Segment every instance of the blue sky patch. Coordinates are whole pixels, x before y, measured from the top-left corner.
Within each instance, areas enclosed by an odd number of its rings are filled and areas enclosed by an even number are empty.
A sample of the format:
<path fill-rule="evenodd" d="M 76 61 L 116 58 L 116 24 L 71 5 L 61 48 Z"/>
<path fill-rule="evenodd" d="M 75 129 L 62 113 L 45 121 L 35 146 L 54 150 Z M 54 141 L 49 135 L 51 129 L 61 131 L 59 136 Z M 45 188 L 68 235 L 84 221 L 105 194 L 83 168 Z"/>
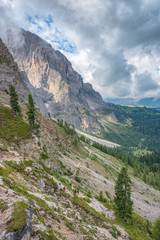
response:
<path fill-rule="evenodd" d="M 69 53 L 73 53 L 73 54 L 77 52 L 77 49 L 75 43 L 70 42 L 58 28 L 55 23 L 54 20 L 51 15 L 46 16 L 48 17 L 43 17 L 38 15 L 32 16 L 28 16 L 27 14 L 27 19 L 31 24 L 30 30 L 44 39 L 50 43 L 55 49 L 62 50 L 65 52 Z"/>

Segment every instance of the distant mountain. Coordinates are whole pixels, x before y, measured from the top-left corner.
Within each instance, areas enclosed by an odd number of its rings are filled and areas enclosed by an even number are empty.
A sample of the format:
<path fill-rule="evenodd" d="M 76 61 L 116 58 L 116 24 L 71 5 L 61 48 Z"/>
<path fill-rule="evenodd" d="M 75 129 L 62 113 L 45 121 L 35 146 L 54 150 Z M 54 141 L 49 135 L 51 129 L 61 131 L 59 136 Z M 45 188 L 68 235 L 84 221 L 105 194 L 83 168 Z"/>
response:
<path fill-rule="evenodd" d="M 104 98 L 106 99 L 102 99 L 107 103 L 111 103 L 121 105 L 134 105 L 135 100 L 132 98 Z"/>
<path fill-rule="evenodd" d="M 143 106 L 153 108 L 160 108 L 160 98 L 154 99 L 156 98 L 144 98 L 140 100 L 135 103 L 137 106 Z"/>
<path fill-rule="evenodd" d="M 160 98 L 143 98 L 139 100 L 132 98 L 105 98 L 104 101 L 108 103 L 112 103 L 121 105 L 134 106 L 142 106 L 150 108 L 160 108 Z"/>

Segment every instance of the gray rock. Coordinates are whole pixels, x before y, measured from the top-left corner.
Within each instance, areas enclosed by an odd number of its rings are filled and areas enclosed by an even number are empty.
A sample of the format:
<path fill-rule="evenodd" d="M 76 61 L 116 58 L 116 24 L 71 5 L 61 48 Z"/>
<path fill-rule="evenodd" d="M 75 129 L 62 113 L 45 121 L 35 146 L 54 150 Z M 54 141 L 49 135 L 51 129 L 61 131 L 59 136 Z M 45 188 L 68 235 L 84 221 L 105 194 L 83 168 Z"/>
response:
<path fill-rule="evenodd" d="M 41 179 L 38 184 L 39 188 L 40 187 L 43 191 L 45 187 L 45 181 L 44 183 L 43 179 Z"/>
<path fill-rule="evenodd" d="M 95 109 L 104 106 L 101 95 L 93 89 L 91 84 L 87 83 L 84 83 L 82 77 L 73 69 L 71 64 L 65 56 L 59 51 L 53 49 L 51 45 L 34 34 L 20 29 L 19 34 L 24 45 L 15 45 L 14 40 L 14 33 L 9 31 L 8 38 L 13 40 L 11 41 L 6 41 L 5 43 L 13 55 L 21 71 L 24 80 L 31 92 L 36 103 L 40 110 L 46 114 L 49 112 L 52 118 L 61 119 L 78 128 L 80 127 L 88 131 L 99 131 L 102 127 L 96 116 Z"/>
<path fill-rule="evenodd" d="M 54 201 L 58 201 L 58 199 L 56 195 L 54 196 L 52 196 L 52 198 Z"/>
<path fill-rule="evenodd" d="M 32 207 L 27 211 L 28 217 L 26 223 L 26 225 L 21 229 L 15 232 L 9 233 L 4 232 L 2 233 L 4 234 L 0 235 L 0 239 L 3 240 L 30 240 L 31 236 L 32 228 L 32 219 L 33 209 Z"/>
<path fill-rule="evenodd" d="M 18 67 L 13 58 L 11 54 L 7 48 L 4 44 L 0 38 L 0 57 L 2 65 L 1 63 L 0 66 L 0 91 L 4 92 L 7 96 L 9 93 L 9 87 L 10 85 L 14 85 L 18 94 L 20 100 L 26 102 L 28 97 L 29 92 L 28 88 L 24 82 L 20 73 L 18 70 Z M 14 64 L 14 69 L 13 67 Z"/>
<path fill-rule="evenodd" d="M 33 162 L 32 167 L 39 169 L 40 169 L 40 165 L 38 163 L 34 163 Z"/>

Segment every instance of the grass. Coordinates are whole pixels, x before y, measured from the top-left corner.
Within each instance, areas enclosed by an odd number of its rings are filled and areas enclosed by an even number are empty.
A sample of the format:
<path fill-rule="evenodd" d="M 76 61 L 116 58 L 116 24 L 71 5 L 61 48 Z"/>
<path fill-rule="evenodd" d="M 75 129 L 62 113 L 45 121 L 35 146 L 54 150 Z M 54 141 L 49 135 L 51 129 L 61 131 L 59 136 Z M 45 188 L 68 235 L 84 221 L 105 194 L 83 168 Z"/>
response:
<path fill-rule="evenodd" d="M 93 208 L 87 204 L 87 203 L 83 198 L 79 198 L 76 196 L 74 196 L 73 199 L 73 204 L 78 205 L 82 208 L 88 213 L 89 213 L 97 219 L 101 220 L 103 222 L 110 222 L 110 220 L 108 219 L 103 215 L 98 212 Z"/>
<path fill-rule="evenodd" d="M 12 232 L 22 229 L 26 224 L 27 219 L 28 215 L 27 216 L 27 211 L 30 207 L 30 205 L 29 204 L 24 202 L 25 201 L 20 201 L 22 202 L 16 202 L 13 204 L 14 208 L 12 216 L 10 220 L 8 221 L 7 226 L 7 232 Z"/>
<path fill-rule="evenodd" d="M 7 208 L 8 210 L 8 204 L 4 201 L 1 199 L 0 200 L 0 209 L 3 213 Z"/>
<path fill-rule="evenodd" d="M 74 228 L 71 223 L 66 220 L 66 225 L 71 231 L 75 231 Z"/>
<path fill-rule="evenodd" d="M 21 119 L 17 116 L 13 116 L 12 111 L 10 108 L 0 105 L 0 139 L 5 140 L 9 143 L 15 142 L 13 143 L 19 143 L 20 141 L 31 137 L 31 130 L 28 124 L 26 123 Z"/>
<path fill-rule="evenodd" d="M 151 229 L 150 222 L 142 217 L 134 213 L 133 212 L 132 220 L 129 221 L 131 222 L 123 222 L 119 220 L 118 220 L 117 224 L 123 227 L 128 233 L 131 240 L 151 240 L 153 239 L 151 235 Z"/>
<path fill-rule="evenodd" d="M 47 234 L 46 232 L 39 230 L 38 229 L 38 233 L 41 235 L 40 240 L 58 240 L 52 232 L 50 232 Z"/>

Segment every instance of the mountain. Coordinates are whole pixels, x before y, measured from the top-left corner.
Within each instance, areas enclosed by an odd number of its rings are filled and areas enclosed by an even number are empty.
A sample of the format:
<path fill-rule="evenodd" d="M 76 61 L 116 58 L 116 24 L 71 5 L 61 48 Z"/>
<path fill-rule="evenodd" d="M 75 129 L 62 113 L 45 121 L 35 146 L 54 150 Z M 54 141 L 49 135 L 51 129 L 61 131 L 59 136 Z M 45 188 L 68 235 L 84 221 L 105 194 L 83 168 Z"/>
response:
<path fill-rule="evenodd" d="M 94 91 L 91 84 L 87 83 L 84 83 L 82 77 L 73 69 L 71 64 L 61 52 L 53 49 L 51 45 L 36 35 L 20 29 L 19 34 L 19 40 L 22 44 L 17 43 L 13 32 L 8 30 L 8 37 L 6 44 L 18 65 L 24 80 L 31 92 L 37 104 L 41 111 L 47 114 L 50 113 L 51 117 L 58 119 L 62 119 L 70 124 L 88 131 L 96 132 L 101 129 L 101 124 L 98 119 L 94 110 L 104 104 L 102 98 L 98 92 Z"/>
<path fill-rule="evenodd" d="M 117 104 L 131 106 L 138 106 L 152 108 L 160 108 L 160 99 L 158 98 L 143 98 L 139 100 L 131 98 L 105 98 L 104 101 L 108 103 L 112 103 Z"/>
<path fill-rule="evenodd" d="M 8 103 L 9 105 L 9 97 L 7 96 L 9 93 L 9 87 L 10 85 L 14 85 L 19 96 L 20 100 L 26 102 L 28 97 L 29 92 L 30 93 L 28 88 L 24 82 L 22 77 L 19 71 L 17 64 L 14 60 L 13 57 L 4 44 L 0 38 L 0 97 L 1 101 L 6 101 L 6 105 Z"/>
<path fill-rule="evenodd" d="M 115 148 L 110 151 L 104 145 L 98 144 L 91 144 L 89 140 L 82 137 L 78 137 L 74 129 L 61 122 L 57 122 L 36 110 L 36 121 L 39 125 L 39 129 L 30 127 L 27 120 L 26 107 L 25 103 L 29 92 L 14 61 L 12 56 L 0 40 L 0 81 L 1 85 L 0 100 L 0 240 L 35 240 L 39 239 L 52 240 L 78 240 L 82 239 L 91 240 L 112 240 L 116 239 L 120 240 L 124 239 L 129 240 L 153 240 L 151 223 L 160 215 L 160 207 L 159 203 L 160 195 L 160 191 L 153 188 L 147 183 L 159 182 L 157 159 L 152 170 L 152 156 L 149 160 L 150 170 L 146 164 L 143 165 L 143 161 L 139 164 L 123 154 L 121 158 L 117 153 Z M 113 200 L 115 183 L 120 170 L 128 162 L 129 165 L 128 172 L 132 181 L 132 199 L 134 204 L 134 208 L 132 220 L 124 223 L 122 219 L 118 218 Z M 9 100 L 8 89 L 9 85 L 15 85 L 18 94 L 23 115 L 23 119 L 18 116 L 12 114 L 12 109 L 8 106 Z M 156 169 L 158 172 L 151 172 Z M 138 112 L 136 108 L 134 114 Z M 144 177 L 144 181 L 139 179 Z"/>
<path fill-rule="evenodd" d="M 135 101 L 133 98 L 104 98 L 103 100 L 107 103 L 111 103 L 121 105 L 134 105 Z"/>
<path fill-rule="evenodd" d="M 31 92 L 37 105 L 41 109 L 39 110 L 47 115 L 49 112 L 52 118 L 62 119 L 70 125 L 73 125 L 77 128 L 92 133 L 99 137 L 118 144 L 122 146 L 147 148 L 150 150 L 154 150 L 159 148 L 160 135 L 160 113 L 149 109 L 134 107 L 136 108 L 129 108 L 125 106 L 121 106 L 110 103 L 104 103 L 99 93 L 95 92 L 90 83 L 84 83 L 82 77 L 73 69 L 71 64 L 63 54 L 59 51 L 54 50 L 51 45 L 36 35 L 21 29 L 20 28 L 18 36 L 16 35 L 17 31 L 8 31 L 6 43 L 8 48 L 9 49 L 18 65 L 24 81 Z"/>
<path fill-rule="evenodd" d="M 140 100 L 135 102 L 136 106 L 142 106 L 150 108 L 160 108 L 160 99 L 158 98 L 142 98 L 144 99 L 140 99 Z"/>

